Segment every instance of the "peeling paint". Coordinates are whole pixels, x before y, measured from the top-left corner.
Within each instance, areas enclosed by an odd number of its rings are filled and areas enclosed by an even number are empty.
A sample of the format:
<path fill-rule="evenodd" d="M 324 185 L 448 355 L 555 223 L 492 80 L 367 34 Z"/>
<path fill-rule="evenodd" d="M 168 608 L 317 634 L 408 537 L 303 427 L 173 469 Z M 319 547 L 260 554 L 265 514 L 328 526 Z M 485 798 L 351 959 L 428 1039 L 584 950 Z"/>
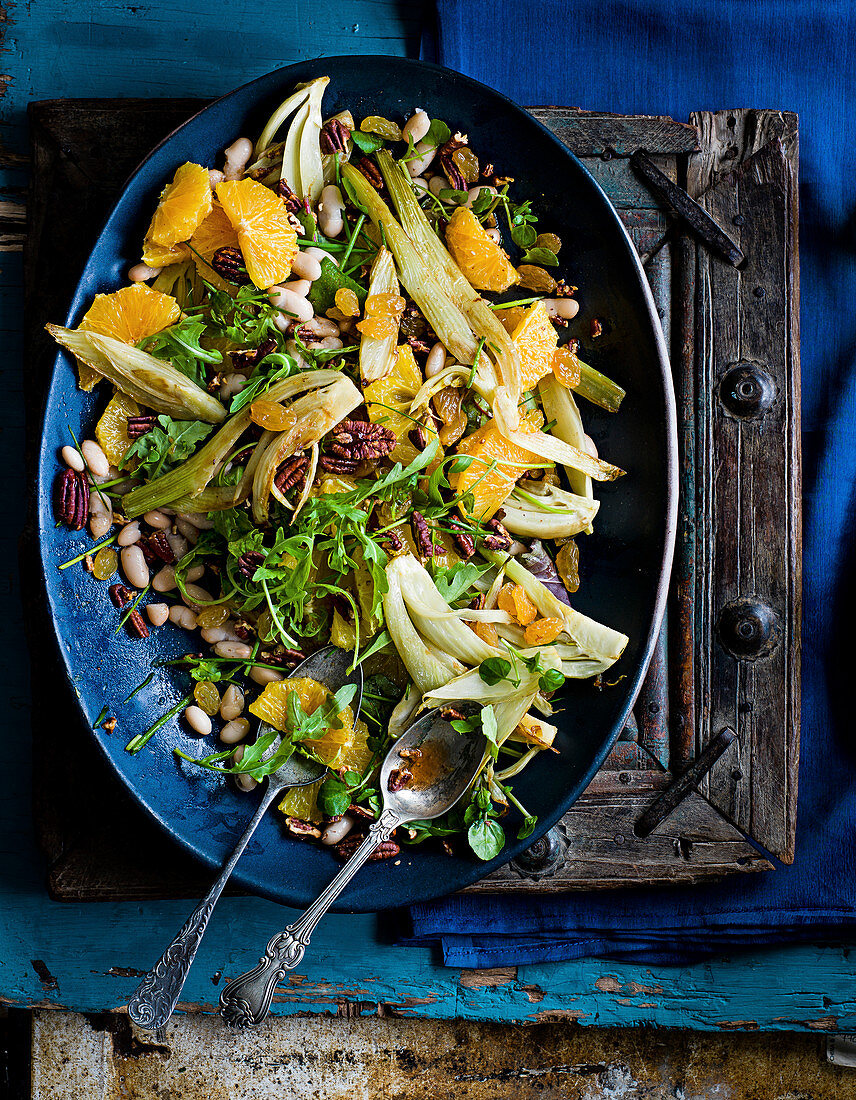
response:
<path fill-rule="evenodd" d="M 614 993 L 622 992 L 622 983 L 616 978 L 610 975 L 601 977 L 594 982 L 595 988 L 603 992 Z"/>
<path fill-rule="evenodd" d="M 501 968 L 476 970 L 472 969 L 462 969 L 460 973 L 460 985 L 465 988 L 471 989 L 492 988 L 514 982 L 517 978 L 518 967 L 505 967 Z"/>

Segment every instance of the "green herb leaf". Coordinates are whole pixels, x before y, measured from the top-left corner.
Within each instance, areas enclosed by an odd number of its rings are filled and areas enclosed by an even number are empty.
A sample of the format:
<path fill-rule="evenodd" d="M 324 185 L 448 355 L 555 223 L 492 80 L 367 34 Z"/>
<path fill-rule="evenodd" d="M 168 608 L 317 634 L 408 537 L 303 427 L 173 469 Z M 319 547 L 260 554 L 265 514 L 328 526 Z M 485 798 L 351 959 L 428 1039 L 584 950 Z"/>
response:
<path fill-rule="evenodd" d="M 438 146 L 445 144 L 451 138 L 451 131 L 447 124 L 441 120 L 437 119 L 432 119 L 424 139 L 425 147 L 429 145 Z"/>
<path fill-rule="evenodd" d="M 544 672 L 539 681 L 539 686 L 542 692 L 548 693 L 559 689 L 565 683 L 565 678 L 561 671 L 551 669 Z"/>
<path fill-rule="evenodd" d="M 508 678 L 511 671 L 511 662 L 502 658 L 495 657 L 484 660 L 479 667 L 479 676 L 481 680 L 489 685 L 494 685 Z"/>
<path fill-rule="evenodd" d="M 496 820 L 482 817 L 469 826 L 467 835 L 469 846 L 478 858 L 484 861 L 488 861 L 496 857 L 502 850 L 505 844 L 505 835 L 501 826 Z"/>
<path fill-rule="evenodd" d="M 450 188 L 442 188 L 439 192 L 437 197 L 443 202 L 448 203 L 453 203 L 457 205 L 465 203 L 469 197 L 468 192 Z"/>
<path fill-rule="evenodd" d="M 482 565 L 462 561 L 445 568 L 437 568 L 433 577 L 436 587 L 448 604 L 454 604 L 461 596 L 472 588 L 476 580 L 490 568 L 490 564 Z"/>
<path fill-rule="evenodd" d="M 359 130 L 355 130 L 350 134 L 354 144 L 363 154 L 370 154 L 383 146 L 384 142 L 380 136 L 372 133 L 365 133 Z"/>
<path fill-rule="evenodd" d="M 553 252 L 548 249 L 540 247 L 529 248 L 523 253 L 522 262 L 553 267 L 559 264 L 558 258 Z"/>
<path fill-rule="evenodd" d="M 328 817 L 337 817 L 345 814 L 352 802 L 350 787 L 348 783 L 333 775 L 329 775 L 320 788 L 318 794 L 318 806 Z M 361 778 L 357 775 L 357 781 Z"/>
<path fill-rule="evenodd" d="M 531 247 L 537 238 L 537 234 L 533 226 L 526 222 L 519 224 L 512 224 L 511 233 L 512 238 L 515 244 L 522 248 L 527 249 Z"/>
<path fill-rule="evenodd" d="M 313 306 L 317 315 L 322 315 L 335 305 L 335 294 L 339 289 L 346 288 L 353 290 L 361 306 L 364 304 L 368 292 L 357 282 L 349 276 L 344 274 L 329 258 L 325 257 L 321 262 L 322 275 L 312 283 L 308 296 L 309 301 Z"/>
<path fill-rule="evenodd" d="M 297 364 L 293 358 L 285 353 L 272 353 L 260 362 L 256 367 L 249 381 L 240 392 L 233 397 L 229 410 L 231 415 L 260 397 L 274 384 L 298 373 Z"/>
<path fill-rule="evenodd" d="M 536 815 L 527 815 L 524 819 L 518 832 L 517 839 L 524 839 L 532 834 L 538 819 Z"/>
<path fill-rule="evenodd" d="M 190 457 L 198 444 L 205 440 L 213 429 L 213 425 L 198 421 L 178 421 L 161 414 L 152 430 L 135 440 L 126 451 L 121 463 L 122 470 L 134 459 L 139 463 L 134 472 L 153 480 Z"/>

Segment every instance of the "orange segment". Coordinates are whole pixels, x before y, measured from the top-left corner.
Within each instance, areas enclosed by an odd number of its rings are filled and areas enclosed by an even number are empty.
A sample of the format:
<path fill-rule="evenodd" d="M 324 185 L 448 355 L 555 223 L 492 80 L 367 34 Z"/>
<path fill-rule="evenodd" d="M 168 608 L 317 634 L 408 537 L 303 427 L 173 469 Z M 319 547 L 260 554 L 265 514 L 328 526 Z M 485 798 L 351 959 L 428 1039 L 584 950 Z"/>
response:
<path fill-rule="evenodd" d="M 518 282 L 519 275 L 500 246 L 490 238 L 472 211 L 464 207 L 458 207 L 453 213 L 446 231 L 446 242 L 453 257 L 465 276 L 474 288 L 500 292 Z"/>
<path fill-rule="evenodd" d="M 227 215 L 219 204 L 215 204 L 209 214 L 194 233 L 190 241 L 193 251 L 193 258 L 199 275 L 217 288 L 234 292 L 234 287 L 223 279 L 211 265 L 212 258 L 219 249 L 225 247 L 238 247 L 238 236 Z"/>
<path fill-rule="evenodd" d="M 521 391 L 533 390 L 540 379 L 550 372 L 553 357 L 557 347 L 558 337 L 543 301 L 539 301 L 523 311 L 523 315 L 512 330 L 512 338 L 519 351 L 521 367 Z"/>
<path fill-rule="evenodd" d="M 132 345 L 178 321 L 180 310 L 174 298 L 169 295 L 156 291 L 142 283 L 136 283 L 109 294 L 97 294 L 92 305 L 78 326 L 80 330 L 90 331 L 115 338 Z M 101 377 L 88 366 L 78 361 L 79 384 L 81 389 L 89 391 Z"/>
<path fill-rule="evenodd" d="M 315 783 L 302 787 L 293 787 L 289 789 L 282 800 L 278 805 L 278 809 L 286 816 L 319 823 L 323 820 L 323 815 L 318 807 L 318 795 L 325 778 L 323 777 Z"/>
<path fill-rule="evenodd" d="M 185 261 L 190 258 L 191 254 L 186 244 L 180 244 L 170 247 L 157 244 L 147 238 L 143 245 L 141 260 L 152 268 L 161 268 Z"/>
<path fill-rule="evenodd" d="M 497 596 L 497 605 L 500 609 L 508 612 L 517 623 L 525 626 L 533 622 L 537 616 L 537 609 L 530 599 L 523 586 L 509 583 L 502 586 Z"/>
<path fill-rule="evenodd" d="M 129 417 L 138 416 L 141 410 L 139 405 L 125 394 L 117 391 L 108 403 L 95 428 L 95 437 L 111 464 L 118 467 L 132 441 L 127 432 L 127 421 Z"/>
<path fill-rule="evenodd" d="M 517 480 L 530 465 L 541 461 L 538 457 L 504 438 L 496 427 L 494 421 L 490 420 L 478 430 L 460 441 L 457 452 L 473 459 L 463 471 L 456 471 L 453 463 L 448 476 L 450 484 L 459 496 L 472 492 L 473 502 L 469 512 L 461 504 L 461 511 L 476 520 L 483 521 L 492 517 L 513 490 Z M 538 431 L 540 416 L 531 413 L 528 420 L 521 420 L 521 430 Z"/>
<path fill-rule="evenodd" d="M 297 252 L 297 235 L 289 220 L 283 201 L 272 190 L 250 178 L 237 181 L 226 181 L 217 185 L 217 197 L 236 233 L 238 244 L 244 257 L 248 274 L 257 288 L 266 289 L 284 280 L 290 273 L 293 260 Z"/>
<path fill-rule="evenodd" d="M 380 423 L 392 430 L 399 441 L 391 456 L 393 460 L 406 463 L 412 461 L 418 453 L 407 437 L 408 432 L 414 428 L 414 421 L 409 415 L 410 406 L 423 383 L 422 373 L 408 344 L 398 346 L 396 361 L 392 371 L 384 378 L 366 385 L 363 390 L 369 417 L 373 423 Z"/>
<path fill-rule="evenodd" d="M 188 162 L 178 168 L 171 183 L 161 193 L 158 205 L 146 236 L 146 240 L 169 249 L 188 240 L 212 208 L 212 197 L 207 168 Z"/>

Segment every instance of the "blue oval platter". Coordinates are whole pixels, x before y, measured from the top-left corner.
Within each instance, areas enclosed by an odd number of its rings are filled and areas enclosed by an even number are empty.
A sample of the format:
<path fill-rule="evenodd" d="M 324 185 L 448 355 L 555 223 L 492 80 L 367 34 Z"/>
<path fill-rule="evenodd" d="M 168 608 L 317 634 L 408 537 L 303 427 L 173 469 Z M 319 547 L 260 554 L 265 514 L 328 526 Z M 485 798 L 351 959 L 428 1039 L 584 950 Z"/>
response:
<path fill-rule="evenodd" d="M 586 404 L 583 418 L 602 455 L 628 472 L 626 477 L 600 487 L 601 503 L 595 534 L 582 542 L 582 582 L 575 607 L 630 636 L 628 648 L 614 670 L 618 684 L 600 691 L 585 683 L 570 686 L 557 721 L 559 754 L 536 762 L 515 781 L 515 794 L 540 818 L 533 838 L 512 843 L 491 863 L 453 857 L 422 847 L 404 848 L 399 861 L 367 865 L 340 899 L 341 911 L 369 911 L 421 901 L 458 890 L 514 856 L 557 821 L 592 779 L 624 724 L 643 679 L 664 611 L 675 531 L 677 483 L 675 407 L 665 343 L 648 284 L 634 248 L 609 200 L 576 157 L 523 109 L 478 82 L 437 66 L 399 58 L 350 56 L 319 59 L 280 69 L 217 100 L 169 136 L 134 173 L 94 246 L 64 323 L 76 326 L 95 294 L 125 285 L 161 189 L 181 163 L 221 164 L 222 150 L 241 134 L 255 139 L 273 108 L 299 83 L 324 74 L 332 77 L 323 102 L 326 116 L 349 107 L 357 119 L 371 113 L 402 120 L 418 106 L 466 134 L 482 163 L 492 162 L 500 174 L 514 176 L 512 195 L 530 197 L 543 226 L 564 241 L 561 272 L 578 289 L 581 309 L 572 329 L 585 334 L 592 318 L 610 321 L 591 359 L 628 391 L 619 415 Z M 119 718 L 115 732 L 93 731 L 105 758 L 132 794 L 174 839 L 213 868 L 223 864 L 252 813 L 258 794 L 241 794 L 216 776 L 176 761 L 174 747 L 199 756 L 220 746 L 189 737 L 177 718 L 167 723 L 138 755 L 126 754 L 124 744 L 181 699 L 187 689 L 186 676 L 161 667 L 147 687 L 122 704 L 149 672 L 149 660 L 179 656 L 188 651 L 188 634 L 170 625 L 153 632 L 145 644 L 111 631 L 115 619 L 105 585 L 77 566 L 60 571 L 57 566 L 92 545 L 86 533 L 56 527 L 51 498 L 62 445 L 89 436 L 108 394 L 82 394 L 69 356 L 58 356 L 47 399 L 37 492 L 41 548 L 47 591 L 58 643 L 87 727 L 92 727 L 105 704 Z M 329 850 L 290 839 L 275 811 L 265 818 L 233 876 L 244 889 L 289 905 L 304 906 L 324 888 L 339 866 Z"/>

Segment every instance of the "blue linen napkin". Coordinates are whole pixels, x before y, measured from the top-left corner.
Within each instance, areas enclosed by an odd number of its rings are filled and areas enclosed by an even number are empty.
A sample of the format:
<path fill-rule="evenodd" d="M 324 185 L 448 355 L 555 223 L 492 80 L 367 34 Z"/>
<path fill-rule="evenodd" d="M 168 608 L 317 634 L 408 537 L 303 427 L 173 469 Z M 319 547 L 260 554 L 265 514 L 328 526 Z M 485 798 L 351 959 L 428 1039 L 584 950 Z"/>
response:
<path fill-rule="evenodd" d="M 717 886 L 515 898 L 456 896 L 413 908 L 411 943 L 441 942 L 446 963 L 466 967 L 498 966 L 591 956 L 618 957 L 642 963 L 685 962 L 735 947 L 842 936 L 856 924 L 856 746 L 852 734 L 850 617 L 856 613 L 856 181 L 853 156 L 856 145 L 856 7 L 846 0 L 685 0 L 679 6 L 668 0 L 525 0 L 437 0 L 436 60 L 493 86 L 523 104 L 563 104 L 620 113 L 663 114 L 685 121 L 692 110 L 761 107 L 797 111 L 801 120 L 801 299 L 804 486 L 804 551 L 802 732 L 796 863 Z"/>

